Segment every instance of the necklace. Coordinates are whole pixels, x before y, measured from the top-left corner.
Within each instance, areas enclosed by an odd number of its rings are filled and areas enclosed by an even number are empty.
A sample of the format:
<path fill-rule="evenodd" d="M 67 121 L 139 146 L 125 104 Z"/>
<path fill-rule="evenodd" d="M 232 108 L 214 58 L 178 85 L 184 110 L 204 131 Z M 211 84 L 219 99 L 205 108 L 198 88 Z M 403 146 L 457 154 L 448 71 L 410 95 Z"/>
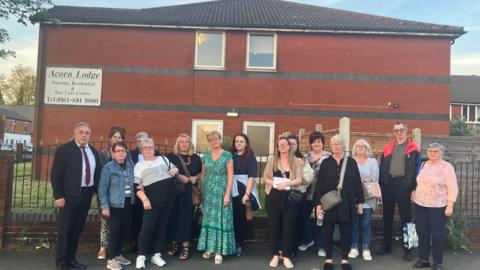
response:
<path fill-rule="evenodd" d="M 191 159 L 189 155 L 182 155 L 182 159 L 184 160 L 186 166 L 190 165 L 191 161 Z M 185 159 L 186 156 L 186 161 Z"/>

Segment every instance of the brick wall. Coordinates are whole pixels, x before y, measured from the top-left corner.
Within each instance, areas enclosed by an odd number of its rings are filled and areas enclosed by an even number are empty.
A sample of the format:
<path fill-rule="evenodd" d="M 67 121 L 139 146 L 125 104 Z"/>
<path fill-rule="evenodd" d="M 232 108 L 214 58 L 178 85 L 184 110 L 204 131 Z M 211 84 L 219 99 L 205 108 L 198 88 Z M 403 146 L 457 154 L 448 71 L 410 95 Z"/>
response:
<path fill-rule="evenodd" d="M 198 75 L 193 71 L 195 47 L 195 30 L 178 30 L 127 28 L 48 26 L 42 25 L 41 32 L 44 43 L 41 63 L 51 66 L 60 65 L 75 65 L 182 69 L 188 73 L 182 75 L 150 74 L 139 72 L 103 72 L 102 107 L 89 107 L 55 106 L 39 104 L 39 119 L 36 140 L 43 139 L 44 144 L 52 144 L 56 138 L 63 143 L 71 137 L 71 128 L 76 121 L 85 120 L 92 124 L 94 137 L 106 136 L 109 128 L 114 125 L 125 126 L 130 137 L 139 130 L 146 130 L 161 141 L 165 138 L 174 139 L 179 132 L 191 133 L 191 119 L 214 119 L 223 120 L 226 135 L 241 131 L 243 121 L 271 121 L 276 123 L 275 133 L 307 127 L 313 127 L 317 123 L 322 123 L 326 129 L 336 128 L 342 113 L 376 113 L 370 117 L 352 117 L 352 131 L 383 132 L 390 130 L 393 122 L 392 113 L 400 119 L 409 113 L 409 128 L 420 127 L 425 134 L 448 134 L 449 92 L 450 44 L 448 39 L 396 37 L 387 37 L 278 33 L 277 72 L 264 77 L 245 74 L 232 76 L 221 72 L 214 75 Z M 226 36 L 226 71 L 245 72 L 247 32 L 228 32 Z M 217 107 L 228 108 L 303 110 L 295 115 L 278 115 L 258 112 L 242 114 L 237 118 L 227 118 L 225 113 L 213 113 Z M 334 74 L 333 79 L 288 79 L 276 77 L 281 72 L 308 74 Z M 159 104 L 184 105 L 197 109 L 189 112 L 171 111 L 160 108 L 151 109 L 147 106 Z M 441 119 L 414 120 L 416 115 L 445 116 Z M 334 116 L 314 116 L 315 111 L 325 112 L 335 111 Z M 365 80 L 349 79 L 349 74 L 367 76 Z M 389 102 L 400 104 L 398 109 L 386 108 Z M 433 82 L 438 78 L 443 79 L 447 78 L 447 82 Z M 334 79 L 343 74 L 347 79 Z M 129 108 L 118 109 L 124 105 Z"/>

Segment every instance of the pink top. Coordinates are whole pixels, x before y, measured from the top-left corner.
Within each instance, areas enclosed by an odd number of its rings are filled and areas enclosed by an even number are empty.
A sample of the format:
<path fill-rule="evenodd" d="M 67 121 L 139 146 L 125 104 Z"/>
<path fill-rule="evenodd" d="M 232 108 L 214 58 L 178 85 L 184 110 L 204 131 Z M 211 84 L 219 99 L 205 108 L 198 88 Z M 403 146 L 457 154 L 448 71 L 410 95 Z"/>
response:
<path fill-rule="evenodd" d="M 458 190 L 457 181 L 454 169 L 452 165 L 444 160 L 440 160 L 438 164 L 434 164 L 430 161 L 426 161 L 417 178 L 417 185 L 413 199 L 415 203 L 421 206 L 438 208 L 447 206 L 447 202 L 455 202 L 458 194 Z"/>

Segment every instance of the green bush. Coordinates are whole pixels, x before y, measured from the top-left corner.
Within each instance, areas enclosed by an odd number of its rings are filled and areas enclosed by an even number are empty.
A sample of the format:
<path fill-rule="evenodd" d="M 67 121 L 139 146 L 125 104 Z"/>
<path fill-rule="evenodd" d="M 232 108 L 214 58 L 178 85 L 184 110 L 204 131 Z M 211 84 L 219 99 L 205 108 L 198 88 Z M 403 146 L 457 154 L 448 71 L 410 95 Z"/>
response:
<path fill-rule="evenodd" d="M 447 219 L 446 227 L 447 235 L 447 245 L 453 250 L 464 250 L 468 252 L 469 248 L 468 238 L 467 238 L 465 229 L 467 224 L 467 218 L 466 216 L 460 207 L 455 207 L 453 215 Z"/>
<path fill-rule="evenodd" d="M 449 121 L 450 136 L 478 136 L 479 134 L 479 129 L 474 126 L 468 125 L 462 117 L 457 117 Z"/>

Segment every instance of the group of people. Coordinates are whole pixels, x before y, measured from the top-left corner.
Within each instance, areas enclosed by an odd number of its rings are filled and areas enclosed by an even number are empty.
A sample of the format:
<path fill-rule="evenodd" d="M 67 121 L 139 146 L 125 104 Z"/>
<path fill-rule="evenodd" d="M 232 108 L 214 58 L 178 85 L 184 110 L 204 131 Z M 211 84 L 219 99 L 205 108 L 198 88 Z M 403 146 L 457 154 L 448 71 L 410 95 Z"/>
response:
<path fill-rule="evenodd" d="M 137 149 L 129 150 L 125 142 L 125 129 L 114 126 L 109 133 L 110 142 L 107 148 L 98 153 L 89 143 L 91 131 L 88 123 L 80 122 L 75 125 L 73 140 L 59 147 L 56 151 L 52 169 L 52 185 L 56 205 L 59 209 L 59 226 L 56 259 L 56 269 L 86 269 L 85 265 L 75 259 L 80 235 L 90 208 L 92 196 L 96 191 L 101 215 L 100 245 L 99 259 L 107 259 L 107 269 L 118 270 L 131 263 L 122 253 L 122 243 L 127 239 L 133 240 L 137 254 L 135 265 L 137 269 L 145 268 L 148 255 L 152 264 L 163 267 L 166 263 L 160 250 L 168 243 L 168 254 L 183 260 L 189 259 L 193 232 L 193 219 L 196 208 L 201 207 L 202 216 L 197 248 L 205 259 L 213 258 L 214 264 L 221 264 L 225 255 L 242 255 L 248 225 L 253 211 L 261 207 L 255 179 L 258 173 L 257 161 L 246 133 L 234 134 L 230 150 L 221 148 L 222 136 L 217 130 L 207 134 L 210 149 L 199 158 L 190 137 L 184 133 L 179 135 L 171 153 L 164 155 L 156 151 L 154 142 L 144 131 L 136 134 Z M 374 254 L 383 255 L 391 253 L 394 208 L 398 206 L 402 225 L 411 222 L 411 205 L 414 205 L 416 229 L 419 240 L 419 259 L 412 267 L 442 269 L 445 219 L 452 214 L 458 191 L 454 168 L 443 159 L 444 147 L 437 143 L 430 144 L 427 151 L 428 161 L 421 162 L 419 149 L 407 136 L 407 124 L 395 123 L 393 131 L 396 138 L 385 147 L 379 165 L 367 140 L 359 139 L 354 144 L 350 155 L 340 134 L 332 136 L 329 143 L 331 152 L 325 151 L 325 136 L 319 132 L 311 133 L 309 139 L 310 150 L 304 154 L 300 152 L 298 138 L 294 136 L 278 138 L 273 156 L 266 163 L 261 181 L 265 184 L 265 207 L 268 218 L 269 244 L 271 255 L 269 267 L 277 267 L 281 261 L 287 269 L 294 268 L 292 256 L 316 244 L 319 256 L 325 257 L 324 270 L 333 270 L 333 236 L 336 223 L 340 229 L 341 265 L 343 270 L 352 269 L 348 259 L 361 256 L 367 261 L 373 260 L 370 248 L 372 215 L 380 197 L 383 205 L 384 236 L 382 246 Z M 403 259 L 408 262 L 415 259 L 411 249 L 405 248 Z M 376 185 L 379 189 L 377 196 L 366 190 Z M 432 248 L 433 264 L 428 259 Z M 311 218 L 312 213 L 315 217 L 314 227 Z M 201 205 L 198 199 L 201 191 Z"/>

